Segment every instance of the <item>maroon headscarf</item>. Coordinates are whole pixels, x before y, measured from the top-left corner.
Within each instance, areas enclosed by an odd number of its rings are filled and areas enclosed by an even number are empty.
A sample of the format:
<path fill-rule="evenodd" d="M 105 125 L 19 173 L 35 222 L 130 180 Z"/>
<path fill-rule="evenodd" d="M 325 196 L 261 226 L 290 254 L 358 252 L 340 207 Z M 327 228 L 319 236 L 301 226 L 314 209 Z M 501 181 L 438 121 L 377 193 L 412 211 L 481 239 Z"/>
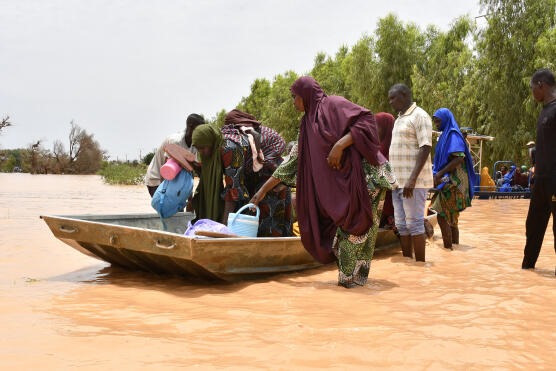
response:
<path fill-rule="evenodd" d="M 389 113 L 384 112 L 380 112 L 375 114 L 376 124 L 377 122 L 379 136 L 381 153 L 389 160 L 389 148 L 391 143 L 392 137 L 392 133 L 394 125 L 395 119 L 393 115 Z"/>
<path fill-rule="evenodd" d="M 254 116 L 248 113 L 236 109 L 232 109 L 225 117 L 225 125 L 245 126 L 249 126 L 254 128 L 258 128 L 261 124 Z"/>
<path fill-rule="evenodd" d="M 253 128 L 250 131 L 253 137 L 255 143 L 256 151 L 258 158 L 261 163 L 264 162 L 264 158 L 258 154 L 261 150 L 261 130 L 262 124 L 251 114 L 235 109 L 234 109 L 226 114 L 224 125 L 221 129 L 221 131 L 225 138 L 229 139 L 237 143 L 241 143 L 241 136 L 245 134 L 241 128 L 246 127 Z"/>
<path fill-rule="evenodd" d="M 381 152 L 388 160 L 389 158 L 389 148 L 391 143 L 394 124 L 395 120 L 394 116 L 389 113 L 384 112 L 380 112 L 375 114 L 378 129 Z M 393 219 L 394 211 L 391 191 L 387 191 L 385 197 L 381 218 L 380 226 L 383 226 L 389 223 Z"/>
<path fill-rule="evenodd" d="M 373 224 L 372 211 L 361 160 L 365 158 L 370 164 L 377 165 L 384 163 L 386 159 L 380 152 L 380 146 L 375 119 L 370 111 L 339 96 L 327 96 L 313 78 L 305 76 L 295 81 L 291 88 L 292 93 L 303 98 L 305 113 L 301 120 L 298 150 L 297 197 L 297 210 L 302 242 L 307 251 L 318 261 L 324 263 L 333 261 L 332 244 L 337 227 L 341 227 L 345 232 L 356 235 L 364 235 Z M 340 170 L 334 170 L 328 166 L 327 157 L 334 144 L 348 132 L 352 134 L 353 144 L 344 150 Z"/>

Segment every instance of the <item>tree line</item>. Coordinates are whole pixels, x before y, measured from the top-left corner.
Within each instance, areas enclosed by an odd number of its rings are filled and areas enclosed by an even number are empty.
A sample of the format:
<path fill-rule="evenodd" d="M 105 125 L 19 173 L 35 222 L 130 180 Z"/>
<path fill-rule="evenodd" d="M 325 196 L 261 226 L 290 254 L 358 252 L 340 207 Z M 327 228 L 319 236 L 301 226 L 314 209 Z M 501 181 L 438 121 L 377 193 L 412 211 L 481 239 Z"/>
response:
<path fill-rule="evenodd" d="M 432 115 L 437 108 L 446 107 L 452 111 L 461 127 L 469 127 L 479 134 L 492 136 L 496 139 L 486 145 L 482 164 L 492 165 L 496 160 L 512 160 L 519 164 L 527 162 L 526 142 L 535 140 L 538 109 L 530 94 L 529 79 L 536 69 L 545 67 L 554 70 L 556 61 L 556 0 L 480 0 L 483 15 L 474 20 L 465 16 L 454 20 L 447 31 L 443 32 L 433 25 L 422 30 L 414 24 L 405 22 L 391 14 L 379 20 L 373 35 L 364 35 L 353 47 L 343 46 L 332 56 L 321 53 L 315 57 L 314 65 L 308 74 L 314 77 L 329 95 L 340 95 L 375 112 L 392 112 L 387 99 L 388 90 L 395 83 L 404 83 L 412 89 L 414 100 Z M 299 75 L 292 70 L 275 76 L 272 80 L 258 79 L 252 83 L 250 94 L 240 100 L 237 108 L 249 112 L 281 133 L 287 141 L 296 139 L 300 116 L 294 109 L 289 88 Z M 225 112 L 221 110 L 213 121 L 222 126 Z"/>
<path fill-rule="evenodd" d="M 440 107 L 447 107 L 453 112 L 460 127 L 470 127 L 477 133 L 496 137 L 484 148 L 483 163 L 490 167 L 496 160 L 512 160 L 519 164 L 527 162 L 526 142 L 535 140 L 537 116 L 539 109 L 531 97 L 528 80 L 536 69 L 544 67 L 554 70 L 556 66 L 556 0 L 479 0 L 483 15 L 475 19 L 465 16 L 455 19 L 445 33 L 432 25 L 423 30 L 414 24 L 405 22 L 392 14 L 380 19 L 374 32 L 364 36 L 353 46 L 341 46 L 334 55 L 317 54 L 312 69 L 307 73 L 315 78 L 329 95 L 340 95 L 375 112 L 392 112 L 387 99 L 388 90 L 395 83 L 404 83 L 412 89 L 415 101 L 431 115 Z M 293 106 L 289 87 L 301 75 L 291 70 L 277 75 L 271 80 L 260 78 L 251 83 L 250 94 L 239 101 L 237 108 L 252 114 L 264 123 L 280 132 L 287 141 L 296 139 L 300 116 Z M 65 151 L 62 142 L 56 141 L 52 150 L 42 149 L 39 142 L 24 151 L 30 172 L 95 173 L 100 167 L 104 153 L 92 136 L 72 122 L 69 138 L 69 151 Z M 226 110 L 221 110 L 209 122 L 222 126 Z M 5 158 L 0 164 L 1 171 L 6 163 Z"/>
<path fill-rule="evenodd" d="M 106 152 L 100 148 L 100 144 L 94 139 L 94 135 L 89 133 L 78 125 L 73 121 L 71 121 L 68 137 L 68 149 L 66 150 L 64 143 L 60 140 L 54 140 L 52 151 L 43 147 L 41 139 L 31 144 L 26 148 L 0 151 L 0 171 L 5 172 L 26 172 L 36 174 L 94 174 L 100 169 Z M 7 116 L 2 122 L 0 130 L 12 125 Z"/>

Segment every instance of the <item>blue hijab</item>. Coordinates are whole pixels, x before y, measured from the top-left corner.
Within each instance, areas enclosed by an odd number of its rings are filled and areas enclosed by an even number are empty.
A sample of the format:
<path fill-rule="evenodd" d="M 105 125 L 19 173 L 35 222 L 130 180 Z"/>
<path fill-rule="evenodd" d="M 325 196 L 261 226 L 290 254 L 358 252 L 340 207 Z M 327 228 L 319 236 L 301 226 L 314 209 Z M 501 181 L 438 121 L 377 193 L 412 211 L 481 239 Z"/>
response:
<path fill-rule="evenodd" d="M 439 138 L 435 150 L 434 163 L 434 172 L 435 174 L 450 162 L 450 154 L 457 152 L 464 152 L 467 172 L 469 179 L 469 188 L 470 198 L 473 198 L 474 188 L 476 181 L 476 176 L 474 172 L 471 154 L 465 140 L 451 111 L 446 108 L 440 108 L 435 112 L 433 116 L 441 120 L 440 131 L 442 132 Z"/>

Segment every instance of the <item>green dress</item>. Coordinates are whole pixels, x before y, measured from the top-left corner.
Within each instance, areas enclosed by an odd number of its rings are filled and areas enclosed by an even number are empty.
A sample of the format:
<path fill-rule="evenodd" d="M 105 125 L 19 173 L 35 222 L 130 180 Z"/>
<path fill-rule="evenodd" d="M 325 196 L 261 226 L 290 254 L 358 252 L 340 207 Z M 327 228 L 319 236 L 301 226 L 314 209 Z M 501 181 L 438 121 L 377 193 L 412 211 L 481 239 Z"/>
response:
<path fill-rule="evenodd" d="M 296 179 L 298 163 L 298 146 L 296 141 L 291 150 L 288 156 L 288 158 L 277 167 L 272 176 L 278 179 L 283 183 L 291 187 L 296 187 Z"/>
<path fill-rule="evenodd" d="M 333 243 L 333 251 L 336 257 L 339 271 L 338 284 L 348 288 L 357 285 L 365 285 L 367 281 L 371 262 L 374 252 L 381 214 L 385 196 L 387 190 L 391 190 L 397 184 L 389 163 L 378 166 L 369 165 L 364 159 L 363 167 L 373 214 L 373 226 L 363 235 L 357 236 L 346 233 L 338 226 Z M 293 146 L 289 159 L 280 165 L 272 175 L 288 185 L 295 185 L 298 158 L 297 146 Z"/>
<path fill-rule="evenodd" d="M 385 163 L 379 166 L 373 166 L 363 160 L 363 168 L 367 185 L 370 200 L 372 208 L 373 224 L 366 234 L 358 236 L 349 234 L 338 227 L 333 244 L 333 250 L 336 256 L 339 270 L 338 284 L 347 287 L 351 287 L 355 285 L 365 285 L 367 281 L 371 263 L 374 253 L 380 220 L 386 192 L 394 187 L 396 182 L 391 170 L 389 163 Z"/>
<path fill-rule="evenodd" d="M 449 180 L 442 189 L 435 193 L 431 200 L 431 204 L 430 208 L 436 211 L 440 217 L 444 217 L 450 226 L 458 226 L 459 213 L 471 205 L 471 200 L 469 194 L 469 181 L 465 161 L 460 165 L 458 165 L 456 169 L 449 174 Z M 454 152 L 450 156 L 465 157 L 464 152 Z"/>

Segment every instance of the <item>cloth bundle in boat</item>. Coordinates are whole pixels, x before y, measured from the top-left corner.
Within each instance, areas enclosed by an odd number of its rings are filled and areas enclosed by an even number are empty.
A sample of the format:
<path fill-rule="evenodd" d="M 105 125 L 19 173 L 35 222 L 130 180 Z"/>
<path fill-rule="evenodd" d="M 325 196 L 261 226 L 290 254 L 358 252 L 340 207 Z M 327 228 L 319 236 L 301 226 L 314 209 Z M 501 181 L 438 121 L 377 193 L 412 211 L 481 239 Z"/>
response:
<path fill-rule="evenodd" d="M 151 201 L 152 207 L 157 211 L 161 218 L 168 218 L 180 211 L 183 211 L 192 192 L 193 188 L 193 174 L 183 168 L 173 180 L 164 180 L 158 187 Z"/>
<path fill-rule="evenodd" d="M 188 227 L 184 234 L 186 236 L 192 237 L 196 237 L 196 231 L 215 232 L 225 234 L 233 234 L 233 232 L 225 225 L 209 219 L 199 219 L 193 224 L 190 222 L 188 222 Z"/>
<path fill-rule="evenodd" d="M 257 237 L 259 222 L 260 209 L 256 205 L 249 203 L 240 208 L 236 213 L 229 213 L 227 225 L 230 230 L 235 234 L 240 236 L 253 237 Z M 242 214 L 240 213 L 249 208 L 256 208 L 256 216 Z"/>

